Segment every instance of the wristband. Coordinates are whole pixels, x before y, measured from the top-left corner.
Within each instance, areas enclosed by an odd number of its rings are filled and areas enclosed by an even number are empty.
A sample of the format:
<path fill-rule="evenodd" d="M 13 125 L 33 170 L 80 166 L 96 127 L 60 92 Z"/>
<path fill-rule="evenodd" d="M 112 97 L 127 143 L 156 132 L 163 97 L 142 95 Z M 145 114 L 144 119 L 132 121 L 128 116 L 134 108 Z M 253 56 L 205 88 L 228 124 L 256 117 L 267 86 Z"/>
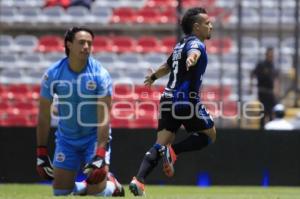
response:
<path fill-rule="evenodd" d="M 47 156 L 48 154 L 48 150 L 46 146 L 39 146 L 37 147 L 37 151 L 36 151 L 38 156 Z"/>
<path fill-rule="evenodd" d="M 157 78 L 154 72 L 150 77 L 150 79 L 154 82 Z"/>
<path fill-rule="evenodd" d="M 106 151 L 104 147 L 98 147 L 96 151 L 96 155 L 102 158 L 106 157 L 105 156 Z"/>

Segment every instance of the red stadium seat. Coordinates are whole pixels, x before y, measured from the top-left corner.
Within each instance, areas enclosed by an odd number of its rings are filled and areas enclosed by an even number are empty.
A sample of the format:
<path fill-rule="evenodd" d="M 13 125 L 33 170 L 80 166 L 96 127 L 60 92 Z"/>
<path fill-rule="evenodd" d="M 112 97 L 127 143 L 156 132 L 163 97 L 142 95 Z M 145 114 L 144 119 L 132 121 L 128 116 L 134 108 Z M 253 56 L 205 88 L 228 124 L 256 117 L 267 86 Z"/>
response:
<path fill-rule="evenodd" d="M 100 52 L 111 52 L 112 50 L 112 44 L 109 38 L 104 36 L 95 36 L 93 43 L 93 50 L 95 53 Z"/>
<path fill-rule="evenodd" d="M 19 109 L 22 114 L 28 115 L 37 114 L 38 112 L 38 106 L 36 102 L 35 101 L 31 101 L 23 102 L 18 101 L 14 103 L 14 107 Z"/>
<path fill-rule="evenodd" d="M 174 7 L 174 9 L 177 5 L 177 0 L 148 0 L 147 5 L 146 3 L 146 7 L 156 7 L 163 8 Z"/>
<path fill-rule="evenodd" d="M 159 9 L 153 8 L 144 8 L 139 10 L 138 10 L 136 14 L 137 15 L 136 20 L 137 23 L 152 24 L 156 24 L 160 22 L 160 14 L 158 10 Z"/>
<path fill-rule="evenodd" d="M 161 42 L 162 46 L 162 51 L 165 53 L 171 53 L 173 48 L 174 48 L 177 40 L 176 41 L 176 37 L 172 36 L 170 36 L 168 37 L 162 38 Z"/>
<path fill-rule="evenodd" d="M 137 41 L 137 51 L 143 53 L 160 52 L 161 50 L 161 46 L 159 40 L 156 39 L 158 38 L 151 36 L 143 36 L 145 37 L 140 37 Z"/>
<path fill-rule="evenodd" d="M 137 47 L 134 39 L 130 37 L 126 36 L 116 36 L 112 38 L 112 51 L 115 52 L 120 53 L 135 52 Z"/>
<path fill-rule="evenodd" d="M 182 0 L 182 7 L 186 9 L 192 7 L 200 7 L 198 6 L 202 7 L 203 6 L 209 8 L 213 6 L 214 6 L 216 0 Z"/>
<path fill-rule="evenodd" d="M 116 100 L 122 100 L 133 101 L 138 98 L 137 97 L 137 96 L 134 89 L 134 85 L 124 84 L 115 84 L 113 88 L 113 99 Z"/>
<path fill-rule="evenodd" d="M 229 38 L 220 38 L 216 39 L 208 40 L 206 44 L 207 50 L 210 53 L 216 54 L 219 53 L 229 53 L 232 47 L 232 40 Z"/>
<path fill-rule="evenodd" d="M 30 87 L 28 85 L 24 84 L 9 84 L 11 85 L 7 85 L 6 90 L 6 98 L 7 100 L 20 101 L 26 101 L 27 99 L 27 95 L 31 93 Z"/>
<path fill-rule="evenodd" d="M 176 9 L 172 7 L 173 8 L 168 8 L 161 12 L 160 17 L 160 23 L 169 24 L 175 24 L 177 21 L 176 14 L 177 16 L 176 12 L 177 13 Z"/>
<path fill-rule="evenodd" d="M 239 103 L 236 101 L 223 101 L 220 107 L 220 111 L 222 115 L 220 116 L 231 117 L 235 117 L 239 115 Z"/>
<path fill-rule="evenodd" d="M 58 52 L 56 51 L 63 52 L 64 50 L 64 42 L 62 38 L 58 36 L 52 35 L 46 35 L 39 38 L 38 51 L 47 53 L 50 52 Z"/>
<path fill-rule="evenodd" d="M 20 113 L 20 111 L 14 113 L 8 114 L 3 118 L 0 119 L 0 126 L 10 127 L 13 126 L 30 126 L 31 124 L 28 117 L 25 115 Z"/>
<path fill-rule="evenodd" d="M 137 18 L 136 11 L 134 9 L 130 8 L 126 8 L 122 7 L 124 8 L 118 8 L 113 11 L 113 15 L 111 21 L 112 19 L 112 23 L 122 23 L 126 24 L 131 23 L 135 23 L 136 21 L 136 16 Z"/>

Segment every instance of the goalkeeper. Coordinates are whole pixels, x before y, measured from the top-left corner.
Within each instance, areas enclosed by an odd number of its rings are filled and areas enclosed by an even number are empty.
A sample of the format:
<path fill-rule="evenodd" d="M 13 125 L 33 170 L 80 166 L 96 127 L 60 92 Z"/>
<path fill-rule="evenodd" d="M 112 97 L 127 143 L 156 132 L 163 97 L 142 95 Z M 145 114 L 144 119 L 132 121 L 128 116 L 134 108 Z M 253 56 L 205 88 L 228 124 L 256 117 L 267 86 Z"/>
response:
<path fill-rule="evenodd" d="M 112 90 L 112 83 L 109 73 L 94 59 L 90 55 L 94 36 L 93 32 L 89 29 L 81 27 L 73 27 L 66 32 L 64 41 L 66 57 L 53 64 L 47 71 L 42 79 L 39 106 L 39 114 L 37 130 L 37 170 L 40 176 L 46 179 L 53 180 L 53 192 L 55 196 L 59 196 L 72 194 L 79 195 L 116 196 L 124 196 L 124 189 L 111 173 L 108 173 L 109 155 L 110 110 Z M 53 161 L 53 167 L 48 154 L 47 147 L 50 125 L 51 106 L 54 94 L 58 97 L 57 108 L 57 113 L 59 118 L 58 127 L 56 133 L 56 146 Z M 78 172 L 82 167 L 88 178 L 82 183 L 76 183 L 75 179 Z"/>

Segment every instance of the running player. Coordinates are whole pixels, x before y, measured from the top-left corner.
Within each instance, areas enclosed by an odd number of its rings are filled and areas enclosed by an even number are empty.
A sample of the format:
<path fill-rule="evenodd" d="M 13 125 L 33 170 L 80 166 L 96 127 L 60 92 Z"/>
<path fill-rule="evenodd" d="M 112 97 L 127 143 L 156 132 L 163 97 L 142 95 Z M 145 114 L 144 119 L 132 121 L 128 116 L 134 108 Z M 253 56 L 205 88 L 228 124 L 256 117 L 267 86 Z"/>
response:
<path fill-rule="evenodd" d="M 181 25 L 186 36 L 176 45 L 166 63 L 159 67 L 155 72 L 148 76 L 146 76 L 145 85 L 149 86 L 153 84 L 155 80 L 164 76 L 170 73 L 169 80 L 164 92 L 163 92 L 160 103 L 160 114 L 157 137 L 155 144 L 146 152 L 137 174 L 129 184 L 129 188 L 135 196 L 141 196 L 145 195 L 145 179 L 151 172 L 162 157 L 163 163 L 164 173 L 170 177 L 174 175 L 174 169 L 173 165 L 177 155 L 184 152 L 200 150 L 216 140 L 216 132 L 214 126 L 214 122 L 202 104 L 199 97 L 199 91 L 206 68 L 207 64 L 207 56 L 204 41 L 210 38 L 212 29 L 212 24 L 205 9 L 196 7 L 188 10 L 183 17 Z M 177 131 L 182 124 L 188 133 L 190 133 L 189 137 L 176 144 L 172 144 Z"/>

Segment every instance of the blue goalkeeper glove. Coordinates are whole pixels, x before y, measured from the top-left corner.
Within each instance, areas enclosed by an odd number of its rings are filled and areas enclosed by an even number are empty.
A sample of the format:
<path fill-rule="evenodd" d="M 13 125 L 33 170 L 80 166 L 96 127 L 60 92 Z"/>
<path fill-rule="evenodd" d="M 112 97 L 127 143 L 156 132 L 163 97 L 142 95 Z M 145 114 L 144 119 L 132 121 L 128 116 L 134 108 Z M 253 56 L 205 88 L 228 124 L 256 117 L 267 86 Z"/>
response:
<path fill-rule="evenodd" d="M 37 163 L 36 168 L 39 175 L 41 177 L 47 180 L 53 180 L 54 178 L 53 171 L 53 167 L 49 156 L 48 153 L 47 147 L 43 146 L 38 146 L 37 149 Z"/>
<path fill-rule="evenodd" d="M 105 159 L 104 161 L 105 156 L 105 152 L 106 152 L 105 148 L 99 147 L 96 152 L 96 154 L 91 163 L 86 164 L 84 168 L 84 172 L 88 177 L 86 181 L 87 183 L 92 184 L 97 184 L 101 182 L 106 178 L 107 172 L 105 168 Z"/>

